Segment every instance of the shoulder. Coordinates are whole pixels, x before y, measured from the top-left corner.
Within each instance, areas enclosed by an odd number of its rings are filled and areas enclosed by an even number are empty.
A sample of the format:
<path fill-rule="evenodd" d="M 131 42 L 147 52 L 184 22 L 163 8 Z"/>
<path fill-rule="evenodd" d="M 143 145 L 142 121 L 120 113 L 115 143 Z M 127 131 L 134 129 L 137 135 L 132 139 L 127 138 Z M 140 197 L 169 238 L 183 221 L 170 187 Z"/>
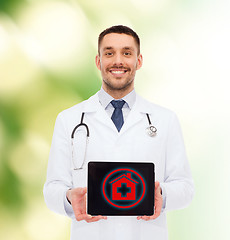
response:
<path fill-rule="evenodd" d="M 173 111 L 169 109 L 154 103 L 147 100 L 139 95 L 137 95 L 137 102 L 141 111 L 145 112 L 152 115 L 158 115 L 168 117 L 172 117 L 176 115 Z"/>
<path fill-rule="evenodd" d="M 96 93 L 86 100 L 83 101 L 71 107 L 64 110 L 58 114 L 58 117 L 63 119 L 67 119 L 75 117 L 82 114 L 82 112 L 89 111 L 90 111 L 90 108 L 94 107 L 95 103 L 94 105 L 93 103 L 99 102 L 97 93 Z"/>
<path fill-rule="evenodd" d="M 139 102 L 140 108 L 139 106 L 141 112 L 146 114 L 147 113 L 149 114 L 151 121 L 155 126 L 156 124 L 157 129 L 161 129 L 168 130 L 172 128 L 172 127 L 175 129 L 179 129 L 180 127 L 179 119 L 178 118 L 176 114 L 176 113 L 169 109 L 156 104 L 149 101 L 139 96 L 138 95 L 137 101 Z"/>

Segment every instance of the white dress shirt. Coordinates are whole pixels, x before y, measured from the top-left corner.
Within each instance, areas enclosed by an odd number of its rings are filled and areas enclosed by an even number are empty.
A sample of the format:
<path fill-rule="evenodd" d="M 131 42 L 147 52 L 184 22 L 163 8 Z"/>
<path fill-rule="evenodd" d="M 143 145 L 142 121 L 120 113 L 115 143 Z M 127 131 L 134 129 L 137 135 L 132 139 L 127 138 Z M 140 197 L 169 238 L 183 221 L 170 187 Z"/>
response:
<path fill-rule="evenodd" d="M 105 91 L 102 87 L 101 89 L 98 93 L 99 100 L 102 106 L 105 110 L 111 119 L 112 113 L 113 115 L 114 108 L 111 103 L 112 100 L 124 100 L 125 102 L 125 103 L 122 109 L 123 117 L 124 121 L 124 123 L 127 118 L 127 117 L 133 106 L 136 100 L 136 94 L 135 90 L 131 91 L 131 92 L 121 99 L 115 99 L 106 92 Z"/>

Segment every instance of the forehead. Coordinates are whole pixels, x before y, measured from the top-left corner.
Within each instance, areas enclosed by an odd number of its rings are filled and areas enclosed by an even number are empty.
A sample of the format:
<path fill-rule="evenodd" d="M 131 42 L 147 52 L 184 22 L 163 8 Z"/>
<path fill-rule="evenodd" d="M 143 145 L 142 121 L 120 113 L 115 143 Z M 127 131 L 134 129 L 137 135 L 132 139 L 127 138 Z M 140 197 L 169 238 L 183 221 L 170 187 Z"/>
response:
<path fill-rule="evenodd" d="M 126 48 L 128 47 L 133 49 L 137 51 L 137 45 L 134 38 L 132 36 L 125 34 L 114 33 L 110 33 L 110 34 L 105 35 L 100 45 L 100 50 L 103 50 L 107 48 L 121 49 Z"/>

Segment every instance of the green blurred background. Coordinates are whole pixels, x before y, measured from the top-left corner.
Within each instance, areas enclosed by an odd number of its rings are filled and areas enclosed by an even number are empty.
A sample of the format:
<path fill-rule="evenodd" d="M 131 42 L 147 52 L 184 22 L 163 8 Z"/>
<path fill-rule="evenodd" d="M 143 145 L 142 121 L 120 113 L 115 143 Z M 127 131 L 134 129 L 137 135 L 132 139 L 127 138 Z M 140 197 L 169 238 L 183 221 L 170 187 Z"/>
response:
<path fill-rule="evenodd" d="M 230 71 L 230 0 L 222 0 L 108 0 L 43 0 L 0 0 L 0 217 L 0 238 L 8 240 L 58 240 L 69 239 L 70 220 L 49 211 L 44 203 L 42 191 L 45 180 L 47 163 L 55 119 L 59 112 L 87 98 L 98 90 L 101 84 L 100 75 L 94 64 L 94 58 L 97 52 L 97 37 L 100 32 L 111 25 L 121 24 L 131 26 L 141 37 L 141 47 L 144 58 L 143 70 L 138 71 L 136 78 L 136 91 L 151 101 L 173 110 L 178 114 L 182 127 L 188 155 L 196 187 L 196 195 L 191 205 L 186 209 L 167 213 L 170 240 L 230 239 L 230 206 L 229 178 L 230 160 L 229 147 L 230 97 L 229 91 Z"/>

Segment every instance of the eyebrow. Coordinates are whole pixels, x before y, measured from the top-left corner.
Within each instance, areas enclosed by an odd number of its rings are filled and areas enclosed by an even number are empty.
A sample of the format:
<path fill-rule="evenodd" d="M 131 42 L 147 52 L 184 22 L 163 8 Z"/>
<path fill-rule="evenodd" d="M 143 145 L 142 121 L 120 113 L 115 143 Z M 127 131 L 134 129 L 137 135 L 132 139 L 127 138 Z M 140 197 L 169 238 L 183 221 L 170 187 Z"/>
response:
<path fill-rule="evenodd" d="M 122 49 L 134 51 L 134 48 L 132 47 L 125 47 Z"/>
<path fill-rule="evenodd" d="M 132 47 L 127 46 L 122 48 L 124 50 L 129 50 L 134 51 L 134 48 Z M 103 51 L 115 49 L 111 46 L 107 46 L 109 47 L 105 47 L 104 46 Z"/>
<path fill-rule="evenodd" d="M 103 50 L 104 51 L 113 49 L 113 47 L 104 47 Z"/>

